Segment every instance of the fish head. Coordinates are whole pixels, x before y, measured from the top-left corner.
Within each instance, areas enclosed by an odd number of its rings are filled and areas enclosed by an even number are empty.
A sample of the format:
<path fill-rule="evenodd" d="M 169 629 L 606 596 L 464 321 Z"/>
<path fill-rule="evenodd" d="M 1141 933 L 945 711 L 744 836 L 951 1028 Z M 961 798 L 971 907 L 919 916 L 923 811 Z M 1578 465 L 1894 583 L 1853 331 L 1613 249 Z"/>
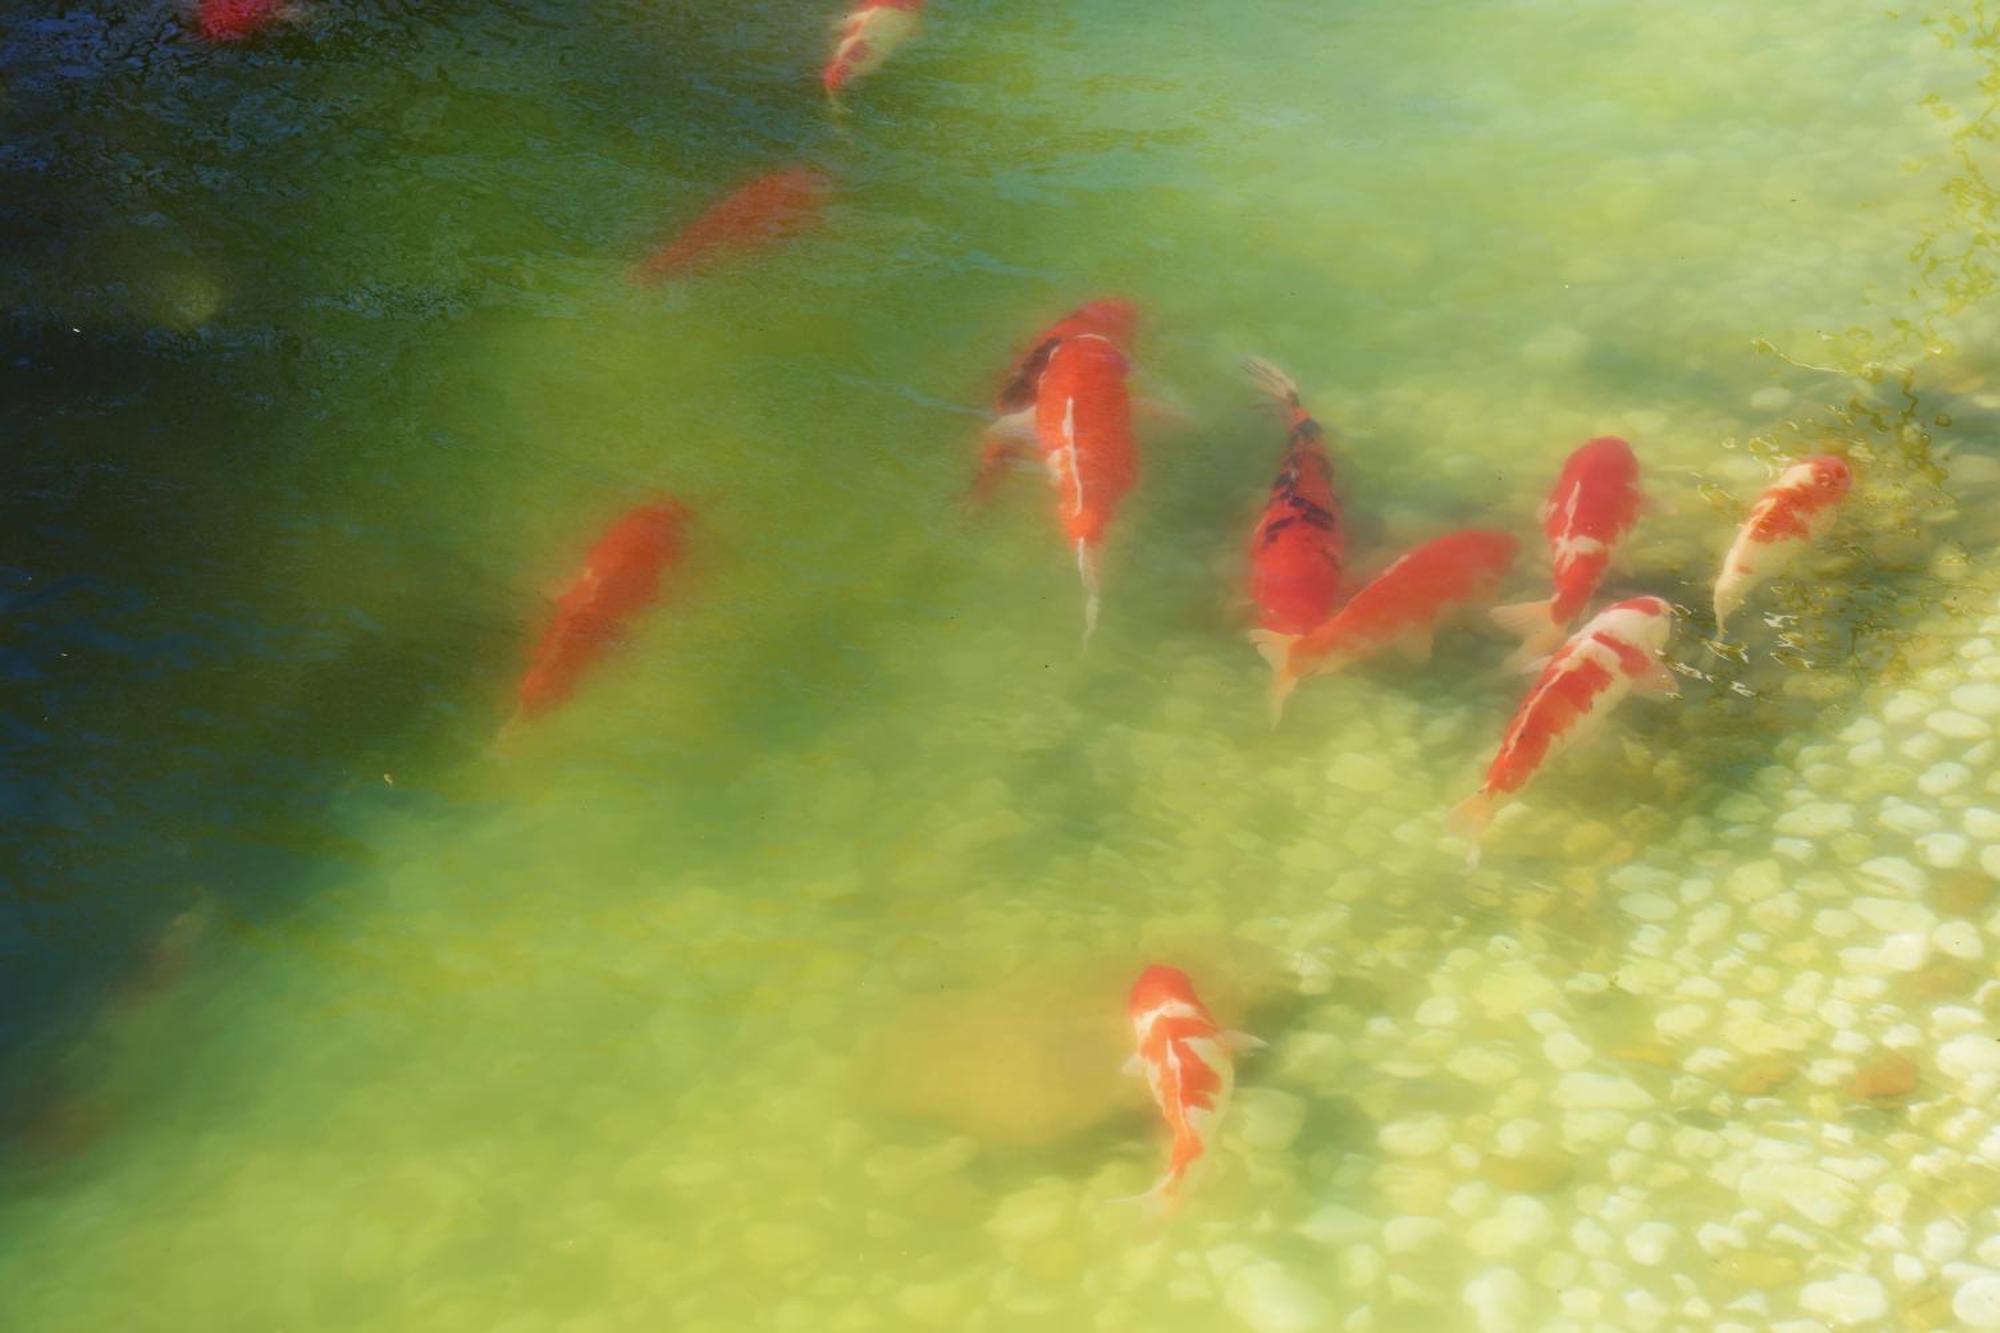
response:
<path fill-rule="evenodd" d="M 1611 606 L 1598 617 L 1596 626 L 1624 642 L 1656 656 L 1664 651 L 1672 630 L 1673 618 L 1672 607 L 1666 600 L 1656 596 L 1645 595 L 1627 599 Z"/>
<path fill-rule="evenodd" d="M 1200 1002 L 1196 996 L 1190 979 L 1185 972 L 1169 966 L 1154 964 L 1145 968 L 1132 986 L 1128 1002 L 1128 1012 L 1135 1022 L 1152 1013 L 1173 1006 L 1199 1007 Z"/>
<path fill-rule="evenodd" d="M 1846 460 L 1836 455 L 1821 455 L 1810 460 L 1806 465 L 1813 494 L 1824 503 L 1837 502 L 1845 497 L 1852 484 L 1852 471 Z"/>

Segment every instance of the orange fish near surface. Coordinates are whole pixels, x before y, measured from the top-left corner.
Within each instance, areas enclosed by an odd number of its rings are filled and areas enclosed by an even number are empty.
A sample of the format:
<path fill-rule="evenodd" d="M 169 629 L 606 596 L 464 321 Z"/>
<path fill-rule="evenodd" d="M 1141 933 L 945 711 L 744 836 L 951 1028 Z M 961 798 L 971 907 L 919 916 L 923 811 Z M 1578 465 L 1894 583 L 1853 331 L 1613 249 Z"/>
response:
<path fill-rule="evenodd" d="M 1008 371 L 994 402 L 995 419 L 987 426 L 979 469 L 971 491 L 973 501 L 981 503 L 990 499 L 1007 465 L 1033 460 L 1035 468 L 1047 471 L 1037 435 L 1035 406 L 1049 361 L 1058 346 L 1073 337 L 1094 336 L 1107 340 L 1123 353 L 1129 351 L 1138 318 L 1135 306 L 1118 298 L 1101 298 L 1086 303 L 1039 333 Z"/>
<path fill-rule="evenodd" d="M 1443 536 L 1412 549 L 1357 592 L 1339 612 L 1301 637 L 1252 634 L 1272 664 L 1271 705 L 1274 725 L 1295 683 L 1308 675 L 1336 670 L 1396 646 L 1418 662 L 1428 659 L 1436 626 L 1454 612 L 1489 599 L 1514 562 L 1519 543 L 1506 533 L 1468 529 Z"/>
<path fill-rule="evenodd" d="M 690 511 L 676 500 L 664 499 L 633 509 L 614 523 L 588 554 L 583 572 L 558 597 L 554 618 L 535 645 L 529 667 L 517 686 L 517 721 L 538 717 L 570 699 L 583 677 L 615 642 L 633 616 L 657 600 L 662 573 L 681 558 Z"/>
<path fill-rule="evenodd" d="M 195 13 L 196 26 L 202 37 L 213 42 L 226 42 L 242 40 L 254 35 L 278 20 L 292 17 L 292 12 L 285 0 L 200 0 Z"/>
<path fill-rule="evenodd" d="M 1714 588 L 1714 610 L 1718 636 L 1724 633 L 1726 619 L 1743 605 L 1751 589 L 1786 570 L 1806 548 L 1830 528 L 1851 487 L 1852 477 L 1847 461 L 1835 455 L 1824 455 L 1790 466 L 1757 501 L 1728 552 Z"/>
<path fill-rule="evenodd" d="M 837 96 L 848 84 L 878 70 L 892 53 L 918 31 L 924 0 L 861 0 L 842 21 L 834 51 L 822 72 L 822 83 L 829 97 Z"/>
<path fill-rule="evenodd" d="M 1571 454 L 1539 517 L 1552 551 L 1555 595 L 1547 600 L 1500 607 L 1492 612 L 1495 621 L 1524 640 L 1512 661 L 1517 665 L 1542 657 L 1563 640 L 1569 626 L 1587 606 L 1607 569 L 1613 550 L 1636 523 L 1641 503 L 1638 464 L 1628 443 L 1614 436 L 1592 439 Z"/>
<path fill-rule="evenodd" d="M 1039 380 L 1034 409 L 1036 433 L 1057 498 L 1065 535 L 1074 550 L 1085 599 L 1084 641 L 1087 645 L 1099 618 L 1099 552 L 1121 500 L 1136 480 L 1138 467 L 1127 381 L 1129 366 L 1125 356 L 1107 336 L 1087 333 L 1062 339 L 1055 345 Z"/>
<path fill-rule="evenodd" d="M 795 166 L 761 176 L 720 200 L 634 267 L 633 280 L 644 283 L 662 281 L 699 270 L 725 258 L 776 246 L 819 225 L 833 185 L 826 173 L 811 166 Z"/>
<path fill-rule="evenodd" d="M 1321 625 L 1332 612 L 1343 572 L 1344 535 L 1322 426 L 1303 408 L 1296 384 L 1274 365 L 1255 357 L 1245 361 L 1245 371 L 1287 414 L 1287 450 L 1250 543 L 1249 593 L 1258 613 L 1258 631 L 1253 636 L 1262 651 Z"/>
<path fill-rule="evenodd" d="M 1499 804 L 1522 791 L 1552 758 L 1597 733 L 1614 707 L 1635 688 L 1666 693 L 1674 688 L 1675 677 L 1660 659 L 1672 630 L 1672 608 L 1660 597 L 1640 596 L 1614 604 L 1591 620 L 1550 659 L 1516 711 L 1480 790 L 1454 812 L 1453 821 L 1474 840 L 1472 859 L 1477 861 L 1477 842 Z"/>
<path fill-rule="evenodd" d="M 1234 1088 L 1233 1051 L 1260 1046 L 1264 1043 L 1239 1033 L 1224 1033 L 1196 994 L 1188 976 L 1178 969 L 1154 964 L 1143 971 L 1129 993 L 1128 1010 L 1138 1048 L 1127 1067 L 1143 1074 L 1172 1135 L 1168 1166 L 1162 1178 L 1139 1200 L 1157 1206 L 1175 1205 L 1192 1169 L 1208 1154 Z"/>

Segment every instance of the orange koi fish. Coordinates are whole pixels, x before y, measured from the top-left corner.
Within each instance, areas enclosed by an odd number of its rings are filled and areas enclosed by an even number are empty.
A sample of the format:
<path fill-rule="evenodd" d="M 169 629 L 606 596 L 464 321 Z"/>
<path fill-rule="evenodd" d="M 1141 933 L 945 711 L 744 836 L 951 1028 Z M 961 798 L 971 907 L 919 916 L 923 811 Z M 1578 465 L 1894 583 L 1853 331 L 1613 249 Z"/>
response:
<path fill-rule="evenodd" d="M 818 225 L 833 188 L 830 177 L 818 168 L 797 165 L 758 177 L 713 205 L 634 267 L 632 280 L 643 283 L 657 282 L 702 269 L 725 257 L 773 247 Z"/>
<path fill-rule="evenodd" d="M 1497 623 L 1524 640 L 1510 663 L 1517 666 L 1543 656 L 1563 640 L 1566 630 L 1593 597 L 1616 545 L 1635 524 L 1641 502 L 1638 464 L 1628 443 L 1614 436 L 1592 439 L 1569 456 L 1556 486 L 1540 512 L 1542 527 L 1553 554 L 1555 594 L 1551 599 L 1496 608 L 1491 614 Z"/>
<path fill-rule="evenodd" d="M 1140 1200 L 1159 1207 L 1176 1204 L 1190 1172 L 1208 1153 L 1234 1087 L 1233 1051 L 1262 1046 L 1263 1042 L 1243 1034 L 1223 1032 L 1198 997 L 1187 974 L 1175 968 L 1151 964 L 1137 978 L 1127 1001 L 1138 1050 L 1127 1063 L 1128 1071 L 1143 1072 L 1172 1136 L 1167 1172 Z"/>
<path fill-rule="evenodd" d="M 528 669 L 517 686 L 517 722 L 547 713 L 571 697 L 584 675 L 604 654 L 634 615 L 657 600 L 662 572 L 681 558 L 690 511 L 676 500 L 664 499 L 633 509 L 614 523 L 588 554 L 583 571 L 557 599 L 555 615 L 534 648 Z"/>
<path fill-rule="evenodd" d="M 861 0 L 842 20 L 835 48 L 822 73 L 822 82 L 828 97 L 836 97 L 849 83 L 876 72 L 896 49 L 905 43 L 918 29 L 924 0 Z"/>
<path fill-rule="evenodd" d="M 1752 589 L 1787 569 L 1800 554 L 1830 528 L 1851 487 L 1852 474 L 1844 458 L 1824 454 L 1791 466 L 1756 502 L 1728 552 L 1714 588 L 1714 609 L 1718 638 L 1725 633 L 1725 620 L 1742 606 Z"/>
<path fill-rule="evenodd" d="M 1676 678 L 1660 659 L 1672 630 L 1671 606 L 1660 597 L 1638 596 L 1615 604 L 1594 617 L 1549 660 L 1515 712 L 1481 789 L 1454 812 L 1451 820 L 1474 842 L 1472 861 L 1477 862 L 1477 842 L 1498 806 L 1524 789 L 1549 761 L 1597 732 L 1615 706 L 1634 689 L 1671 692 Z"/>
<path fill-rule="evenodd" d="M 1253 631 L 1253 638 L 1272 665 L 1271 707 L 1274 726 L 1285 701 L 1300 679 L 1372 657 L 1393 645 L 1419 662 L 1428 659 L 1436 626 L 1454 612 L 1489 599 L 1514 562 L 1519 543 L 1507 533 L 1468 529 L 1435 539 L 1407 552 L 1356 593 L 1340 611 L 1301 637 Z"/>
<path fill-rule="evenodd" d="M 195 13 L 196 27 L 203 38 L 212 42 L 233 42 L 251 37 L 275 22 L 295 17 L 295 11 L 283 0 L 200 0 Z"/>
<path fill-rule="evenodd" d="M 984 446 L 971 497 L 976 503 L 989 500 L 1007 464 L 1033 462 L 1036 467 L 1045 469 L 1036 433 L 1035 406 L 1045 371 L 1056 348 L 1070 337 L 1095 336 L 1110 341 L 1120 352 L 1129 352 L 1137 321 L 1137 309 L 1129 302 L 1114 297 L 1089 301 L 1042 331 L 1010 367 L 994 400 L 995 418 L 985 430 Z"/>
<path fill-rule="evenodd" d="M 1056 493 L 1065 535 L 1074 548 L 1085 599 L 1083 641 L 1087 644 L 1097 624 L 1100 600 L 1099 553 L 1118 506 L 1137 478 L 1137 453 L 1132 431 L 1127 358 L 1108 337 L 1088 333 L 1061 339 L 1052 350 L 1038 384 L 1034 413 L 1036 433 Z"/>
<path fill-rule="evenodd" d="M 1343 572 L 1344 537 L 1322 426 L 1303 408 L 1296 384 L 1273 364 L 1254 357 L 1244 361 L 1245 371 L 1287 414 L 1288 437 L 1281 467 L 1251 538 L 1249 592 L 1258 613 L 1258 628 L 1252 633 L 1262 651 L 1303 634 L 1324 622 L 1332 612 Z"/>

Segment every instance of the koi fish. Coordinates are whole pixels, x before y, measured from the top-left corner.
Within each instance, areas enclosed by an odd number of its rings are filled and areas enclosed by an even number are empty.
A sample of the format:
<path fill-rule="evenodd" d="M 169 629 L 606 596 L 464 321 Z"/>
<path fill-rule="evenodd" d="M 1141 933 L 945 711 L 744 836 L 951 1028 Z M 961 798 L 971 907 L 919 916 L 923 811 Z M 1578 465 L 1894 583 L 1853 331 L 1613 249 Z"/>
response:
<path fill-rule="evenodd" d="M 533 649 L 529 667 L 517 686 L 517 722 L 542 715 L 569 699 L 584 676 L 635 614 L 657 600 L 662 572 L 682 557 L 684 530 L 693 515 L 685 506 L 669 498 L 633 509 L 614 523 L 589 552 L 582 573 L 558 596 L 554 617 Z"/>
<path fill-rule="evenodd" d="M 836 97 L 849 83 L 876 72 L 895 50 L 917 32 L 924 0 L 862 0 L 842 20 L 835 48 L 822 73 L 822 82 L 828 97 Z"/>
<path fill-rule="evenodd" d="M 1258 613 L 1259 649 L 1306 633 L 1326 620 L 1333 610 L 1343 571 L 1344 538 L 1322 426 L 1303 408 L 1296 384 L 1273 364 L 1251 357 L 1244 362 L 1245 373 L 1286 413 L 1288 432 L 1285 454 L 1250 542 L 1249 593 Z"/>
<path fill-rule="evenodd" d="M 1099 552 L 1117 507 L 1137 478 L 1137 454 L 1131 426 L 1131 405 L 1127 389 L 1128 361 L 1116 345 L 1103 334 L 1085 333 L 1060 339 L 1051 351 L 1037 386 L 1034 413 L 1036 433 L 1058 502 L 1066 538 L 1074 548 L 1084 596 L 1084 641 L 1087 646 L 1097 623 L 1100 599 Z"/>
<path fill-rule="evenodd" d="M 1243 1034 L 1223 1032 L 1198 997 L 1187 974 L 1175 968 L 1151 964 L 1137 978 L 1128 998 L 1128 1013 L 1134 1029 L 1137 1051 L 1127 1062 L 1128 1071 L 1143 1073 L 1172 1136 L 1168 1167 L 1162 1178 L 1138 1200 L 1161 1207 L 1176 1203 L 1192 1168 L 1208 1154 L 1234 1087 L 1233 1051 L 1259 1047 L 1263 1042 Z"/>
<path fill-rule="evenodd" d="M 1137 321 L 1136 307 L 1120 298 L 1105 298 L 1089 301 L 1042 331 L 1009 369 L 994 402 L 995 419 L 988 425 L 979 470 L 972 489 L 973 500 L 982 502 L 990 497 L 1006 464 L 1034 458 L 1036 467 L 1042 467 L 1035 423 L 1035 406 L 1043 375 L 1056 348 L 1068 338 L 1091 335 L 1106 339 L 1122 352 L 1129 351 Z"/>
<path fill-rule="evenodd" d="M 821 221 L 823 209 L 832 192 L 832 181 L 825 172 L 811 166 L 795 166 L 760 176 L 714 204 L 633 268 L 632 279 L 644 283 L 658 282 L 696 270 L 726 256 L 769 248 L 811 229 Z"/>
<path fill-rule="evenodd" d="M 285 0 L 200 0 L 195 12 L 196 27 L 203 38 L 212 42 L 228 42 L 246 39 L 279 20 L 294 17 L 294 12 Z"/>
<path fill-rule="evenodd" d="M 1714 588 L 1714 609 L 1718 638 L 1725 633 L 1725 620 L 1742 606 L 1751 590 L 1787 569 L 1808 545 L 1820 538 L 1831 525 L 1853 482 L 1849 465 L 1839 456 L 1823 455 L 1790 466 L 1756 502 L 1728 552 Z"/>
<path fill-rule="evenodd" d="M 1616 603 L 1593 618 L 1548 661 L 1515 712 L 1480 790 L 1454 811 L 1451 822 L 1473 841 L 1472 862 L 1477 861 L 1478 841 L 1498 806 L 1524 789 L 1549 761 L 1597 732 L 1616 705 L 1635 688 L 1666 693 L 1674 688 L 1675 676 L 1660 660 L 1673 626 L 1670 604 L 1658 597 L 1640 596 Z"/>
<path fill-rule="evenodd" d="M 1563 640 L 1567 628 L 1590 602 L 1608 565 L 1614 547 L 1635 524 L 1641 502 L 1638 464 L 1628 443 L 1616 437 L 1594 438 L 1569 455 L 1556 486 L 1539 513 L 1543 530 L 1552 550 L 1555 594 L 1551 599 L 1499 607 L 1491 613 L 1496 622 L 1524 640 L 1509 664 L 1517 666 L 1543 656 Z"/>
<path fill-rule="evenodd" d="M 1290 693 L 1304 676 L 1337 670 L 1396 646 L 1417 661 L 1428 660 L 1437 624 L 1457 610 L 1489 599 L 1513 565 L 1519 544 L 1510 534 L 1468 529 L 1435 539 L 1407 552 L 1356 593 L 1339 612 L 1300 637 L 1255 630 L 1251 636 L 1273 667 L 1270 699 L 1274 726 Z"/>

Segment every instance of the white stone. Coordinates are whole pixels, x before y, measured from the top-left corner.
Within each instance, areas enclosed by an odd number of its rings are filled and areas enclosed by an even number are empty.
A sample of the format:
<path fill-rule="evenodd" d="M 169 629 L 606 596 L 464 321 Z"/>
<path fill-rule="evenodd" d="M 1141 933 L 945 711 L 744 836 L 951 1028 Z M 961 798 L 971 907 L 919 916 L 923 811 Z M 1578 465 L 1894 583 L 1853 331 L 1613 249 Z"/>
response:
<path fill-rule="evenodd" d="M 1673 1226 L 1659 1222 L 1647 1222 L 1634 1229 L 1626 1238 L 1625 1249 L 1632 1259 L 1643 1266 L 1652 1267 L 1664 1262 L 1679 1234 Z"/>
<path fill-rule="evenodd" d="M 1593 1057 L 1592 1050 L 1573 1034 L 1567 1031 L 1559 1031 L 1547 1037 L 1543 1044 L 1544 1053 L 1552 1064 L 1560 1069 L 1569 1070 L 1577 1069 L 1590 1062 Z"/>
<path fill-rule="evenodd" d="M 1429 1114 L 1384 1124 L 1378 1132 L 1378 1142 L 1383 1151 L 1398 1156 L 1419 1157 L 1441 1152 L 1450 1144 L 1452 1137 L 1451 1122 L 1441 1115 Z"/>
<path fill-rule="evenodd" d="M 1911 895 L 1922 894 L 1929 884 L 1929 877 L 1922 869 L 1904 859 L 1892 857 L 1877 857 L 1864 862 L 1859 868 L 1861 874 L 1880 883 L 1896 887 Z"/>
<path fill-rule="evenodd" d="M 2000 844 L 1993 844 L 1982 848 L 1979 858 L 1980 867 L 1987 875 L 2000 880 Z"/>
<path fill-rule="evenodd" d="M 1970 807 L 1963 812 L 1961 826 L 1967 835 L 1982 842 L 2000 841 L 2000 813 L 1985 807 Z"/>
<path fill-rule="evenodd" d="M 1490 1086 L 1511 1081 L 1520 1072 L 1520 1063 L 1510 1054 L 1500 1049 L 1488 1047 L 1464 1047 L 1454 1052 L 1447 1067 L 1452 1074 L 1471 1083 Z"/>
<path fill-rule="evenodd" d="M 1923 1232 L 1922 1251 L 1925 1258 L 1933 1263 L 1942 1263 L 1955 1259 L 1963 1253 L 1968 1243 L 1968 1233 L 1963 1225 L 1950 1218 L 1940 1218 L 1926 1225 Z"/>
<path fill-rule="evenodd" d="M 1462 1295 L 1463 1301 L 1472 1310 L 1479 1333 L 1513 1333 L 1526 1327 L 1530 1311 L 1530 1291 L 1524 1278 L 1512 1268 L 1494 1267 L 1481 1272 L 1465 1285 Z"/>
<path fill-rule="evenodd" d="M 1971 842 L 1962 835 L 1946 832 L 1935 832 L 1919 837 L 1917 843 L 1919 854 L 1927 865 L 1939 869 L 1954 869 L 1963 865 L 1971 849 Z"/>
<path fill-rule="evenodd" d="M 2000 1071 L 2000 1039 L 1982 1034 L 1965 1034 L 1943 1043 L 1936 1052 L 1936 1061 L 1939 1071 L 1952 1079 L 1961 1080 L 1969 1078 L 1976 1074 Z"/>
<path fill-rule="evenodd" d="M 1296 1139 L 1306 1121 L 1307 1105 L 1302 1097 L 1276 1089 L 1257 1087 L 1238 1091 L 1235 1107 L 1235 1132 L 1240 1141 L 1253 1148 L 1273 1152 L 1285 1150 Z"/>
<path fill-rule="evenodd" d="M 1942 710 L 1930 715 L 1926 724 L 1934 732 L 1949 739 L 1966 740 L 1982 739 L 1993 734 L 1993 725 L 1983 718 L 1955 710 Z"/>
<path fill-rule="evenodd" d="M 1585 1216 L 1571 1225 L 1571 1242 L 1581 1254 L 1595 1258 L 1600 1258 L 1610 1253 L 1613 1242 L 1611 1235 L 1596 1221 Z"/>
<path fill-rule="evenodd" d="M 1738 1187 L 1747 1205 L 1773 1214 L 1790 1210 L 1823 1227 L 1835 1226 L 1852 1211 L 1855 1201 L 1854 1186 L 1828 1172 L 1804 1163 L 1782 1161 L 1761 1163 L 1744 1171 L 1738 1182 Z"/>
<path fill-rule="evenodd" d="M 1934 809 L 1909 803 L 1892 796 L 1884 798 L 1878 821 L 1884 828 L 1913 837 L 1937 829 L 1941 821 Z"/>
<path fill-rule="evenodd" d="M 1983 941 L 1978 929 L 1969 923 L 1961 921 L 1949 921 L 1939 925 L 1932 934 L 1932 943 L 1942 952 L 1953 957 L 1968 960 L 1976 960 L 1983 956 Z"/>
<path fill-rule="evenodd" d="M 1493 1216 L 1476 1223 L 1467 1233 L 1467 1245 L 1477 1254 L 1491 1258 L 1499 1258 L 1523 1248 L 1543 1244 L 1554 1232 L 1554 1218 L 1548 1207 L 1532 1197 L 1517 1195 L 1507 1197 Z"/>
<path fill-rule="evenodd" d="M 1889 698 L 1881 708 L 1882 719 L 1893 725 L 1901 725 L 1913 722 L 1924 715 L 1934 706 L 1935 700 L 1925 695 L 1908 690 L 1902 690 Z"/>
<path fill-rule="evenodd" d="M 1959 1286 L 1953 1298 L 1953 1313 L 1964 1327 L 1970 1329 L 2000 1329 L 2000 1273 L 1976 1271 Z"/>
<path fill-rule="evenodd" d="M 1947 761 L 1934 765 L 1919 776 L 1917 784 L 1920 791 L 1929 796 L 1937 797 L 1945 795 L 1966 784 L 1972 777 L 1972 771 L 1964 764 Z"/>
<path fill-rule="evenodd" d="M 1817 801 L 1806 803 L 1780 816 L 1773 827 L 1778 834 L 1807 839 L 1821 839 L 1852 829 L 1854 822 L 1853 806 L 1841 803 Z"/>
<path fill-rule="evenodd" d="M 1654 1103 L 1653 1097 L 1632 1080 L 1617 1075 L 1572 1071 L 1559 1078 L 1552 1098 L 1557 1105 L 1574 1110 L 1641 1110 L 1650 1108 Z"/>
<path fill-rule="evenodd" d="M 1882 1318 L 1887 1309 L 1886 1293 L 1879 1281 L 1862 1273 L 1844 1273 L 1831 1279 L 1808 1284 L 1801 1290 L 1799 1301 L 1802 1309 L 1825 1316 L 1837 1326 L 1850 1327 L 1872 1323 Z"/>
<path fill-rule="evenodd" d="M 1882 967 L 1890 971 L 1903 972 L 1915 971 L 1922 966 L 1929 954 L 1930 942 L 1928 934 L 1912 932 L 1891 935 L 1886 938 L 1877 952 L 1877 958 Z"/>
<path fill-rule="evenodd" d="M 1311 1287 L 1289 1274 L 1276 1262 L 1264 1261 L 1245 1265 L 1230 1280 L 1225 1294 L 1231 1310 L 1256 1333 L 1310 1333 L 1325 1328 L 1331 1312 L 1327 1302 Z"/>
<path fill-rule="evenodd" d="M 2000 685 L 1988 683 L 1974 683 L 1961 686 L 1951 692 L 1950 701 L 1955 707 L 1971 714 L 1982 717 L 2000 716 Z"/>
<path fill-rule="evenodd" d="M 1316 1211 L 1296 1228 L 1299 1233 L 1329 1248 L 1341 1249 L 1372 1238 L 1377 1234 L 1378 1224 L 1365 1214 L 1338 1204 L 1329 1204 Z"/>
<path fill-rule="evenodd" d="M 1621 910 L 1643 921 L 1654 922 L 1669 920 L 1677 913 L 1678 907 L 1674 900 L 1663 894 L 1647 892 L 1628 894 L 1620 900 Z"/>
<path fill-rule="evenodd" d="M 1418 1253 L 1433 1246 L 1447 1234 L 1444 1224 L 1436 1218 L 1416 1216 L 1405 1216 L 1392 1219 L 1383 1227 L 1384 1246 L 1390 1254 Z"/>
<path fill-rule="evenodd" d="M 1699 1005 L 1683 1004 L 1662 1011 L 1655 1017 L 1655 1028 L 1662 1037 L 1675 1041 L 1682 1040 L 1701 1030 L 1709 1021 L 1710 1015 L 1707 1009 Z"/>
<path fill-rule="evenodd" d="M 1936 917 L 1928 908 L 1917 902 L 1899 899 L 1865 897 L 1856 899 L 1851 905 L 1853 912 L 1871 927 L 1887 933 L 1929 932 L 1936 926 Z"/>
<path fill-rule="evenodd" d="M 1417 1007 L 1414 1017 L 1417 1024 L 1433 1027 L 1453 1027 L 1461 1021 L 1461 1009 L 1457 1000 L 1448 996 L 1433 996 Z"/>
<path fill-rule="evenodd" d="M 1816 932 L 1829 938 L 1842 939 L 1852 935 L 1858 927 L 1859 919 L 1851 912 L 1841 909 L 1828 908 L 1818 911 L 1813 918 L 1813 927 Z"/>

